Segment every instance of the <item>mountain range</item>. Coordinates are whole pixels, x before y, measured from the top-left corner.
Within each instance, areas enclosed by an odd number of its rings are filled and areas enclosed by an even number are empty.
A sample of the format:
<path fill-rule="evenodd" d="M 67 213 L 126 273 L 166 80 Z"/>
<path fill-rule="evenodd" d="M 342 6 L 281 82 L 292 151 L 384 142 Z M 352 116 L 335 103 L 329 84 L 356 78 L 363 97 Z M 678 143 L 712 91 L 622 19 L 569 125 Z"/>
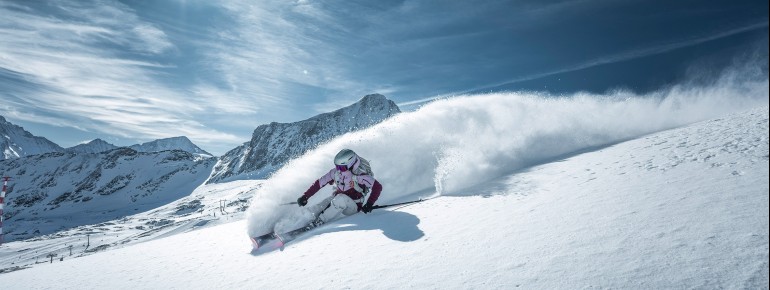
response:
<path fill-rule="evenodd" d="M 68 148 L 64 148 L 44 137 L 36 136 L 25 130 L 24 128 L 11 123 L 0 115 L 0 148 L 2 151 L 1 160 L 53 152 L 88 153 L 100 153 L 112 150 L 120 147 L 109 143 L 101 139 L 96 139 Z M 185 151 L 204 158 L 213 157 L 213 155 L 200 148 L 184 136 L 159 139 L 139 144 L 132 145 L 127 147 L 139 152 L 157 152 L 169 150 L 178 150 Z"/>

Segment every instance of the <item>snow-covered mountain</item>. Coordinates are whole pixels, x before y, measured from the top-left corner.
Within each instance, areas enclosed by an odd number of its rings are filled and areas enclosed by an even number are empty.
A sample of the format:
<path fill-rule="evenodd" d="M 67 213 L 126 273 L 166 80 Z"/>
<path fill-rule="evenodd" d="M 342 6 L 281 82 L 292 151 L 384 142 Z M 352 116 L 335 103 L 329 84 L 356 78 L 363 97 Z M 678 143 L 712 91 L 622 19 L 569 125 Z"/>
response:
<path fill-rule="evenodd" d="M 112 150 L 119 147 L 98 138 L 87 143 L 74 146 L 66 149 L 43 137 L 35 136 L 20 127 L 9 122 L 0 115 L 0 154 L 0 160 L 53 152 L 96 153 Z M 200 148 L 193 143 L 185 136 L 175 137 L 160 139 L 140 144 L 130 146 L 131 149 L 140 152 L 157 152 L 169 150 L 181 150 L 206 158 L 213 157 L 213 155 Z"/>
<path fill-rule="evenodd" d="M 13 177 L 6 199 L 4 231 L 6 235 L 6 241 L 22 239 L 47 234 L 80 225 L 97 223 L 121 218 L 128 215 L 153 209 L 188 195 L 208 177 L 215 162 L 214 158 L 203 159 L 190 153 L 179 150 L 145 153 L 126 148 L 120 148 L 102 153 L 87 153 L 55 152 L 0 161 L 0 172 Z"/>
<path fill-rule="evenodd" d="M 213 155 L 198 147 L 185 136 L 178 136 L 180 137 L 175 137 L 160 139 L 140 144 L 130 146 L 128 147 L 139 152 L 159 152 L 169 150 L 180 150 L 188 152 L 192 154 L 206 158 L 214 156 Z"/>
<path fill-rule="evenodd" d="M 97 138 L 86 143 L 80 144 L 66 149 L 67 152 L 80 153 L 99 153 L 112 150 L 119 147 Z"/>
<path fill-rule="evenodd" d="M 337 136 L 374 125 L 400 112 L 399 108 L 394 102 L 379 94 L 371 94 L 364 97 L 356 103 L 329 113 L 320 114 L 309 119 L 293 123 L 272 123 L 258 126 L 253 133 L 251 140 L 221 156 L 210 178 L 207 183 L 213 183 L 241 179 L 256 179 L 265 177 L 279 168 L 292 159 Z"/>
<path fill-rule="evenodd" d="M 43 137 L 35 136 L 21 127 L 13 124 L 9 122 L 0 115 L 0 160 L 1 160 L 51 152 L 60 152 L 65 149 Z"/>
<path fill-rule="evenodd" d="M 0 284 L 10 289 L 81 288 L 118 289 L 220 288 L 239 289 L 264 288 L 458 289 L 675 288 L 768 288 L 768 102 L 742 113 L 724 114 L 725 102 L 718 108 L 677 102 L 675 107 L 649 100 L 616 102 L 603 100 L 520 100 L 514 95 L 439 102 L 364 131 L 336 138 L 299 158 L 303 163 L 290 163 L 268 180 L 204 185 L 218 190 L 204 192 L 215 197 L 250 191 L 253 203 L 244 220 L 208 228 L 206 222 L 180 224 L 161 240 L 140 221 L 146 214 L 101 225 L 107 234 L 91 236 L 89 249 L 83 232 L 9 243 L 0 248 L 1 268 L 18 266 L 22 270 L 0 274 Z M 244 231 L 261 210 L 284 213 L 303 209 L 274 203 L 289 197 L 276 186 L 311 178 L 328 168 L 328 159 L 339 146 L 366 148 L 385 187 L 380 204 L 433 196 L 439 197 L 405 207 L 376 210 L 369 214 L 357 214 L 313 230 L 273 252 L 249 254 L 251 246 Z M 149 242 L 123 247 L 121 242 L 141 239 Z M 710 120 L 689 125 L 690 120 L 713 114 Z M 443 185 L 424 190 L 423 184 L 434 180 Z M 413 134 L 433 128 L 416 140 Z M 584 114 L 589 107 L 603 114 Z M 177 224 L 170 217 L 166 224 Z M 90 251 L 95 248 L 116 250 Z"/>

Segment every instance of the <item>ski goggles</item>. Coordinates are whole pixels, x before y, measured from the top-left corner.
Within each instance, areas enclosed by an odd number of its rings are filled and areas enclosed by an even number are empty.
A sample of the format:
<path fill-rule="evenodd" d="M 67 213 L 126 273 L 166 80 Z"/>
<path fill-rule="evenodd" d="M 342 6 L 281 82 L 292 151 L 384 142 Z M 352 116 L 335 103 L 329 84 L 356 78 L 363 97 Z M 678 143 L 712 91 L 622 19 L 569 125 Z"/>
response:
<path fill-rule="evenodd" d="M 336 165 L 336 169 L 342 172 L 344 172 L 348 170 L 348 169 L 347 165 Z"/>

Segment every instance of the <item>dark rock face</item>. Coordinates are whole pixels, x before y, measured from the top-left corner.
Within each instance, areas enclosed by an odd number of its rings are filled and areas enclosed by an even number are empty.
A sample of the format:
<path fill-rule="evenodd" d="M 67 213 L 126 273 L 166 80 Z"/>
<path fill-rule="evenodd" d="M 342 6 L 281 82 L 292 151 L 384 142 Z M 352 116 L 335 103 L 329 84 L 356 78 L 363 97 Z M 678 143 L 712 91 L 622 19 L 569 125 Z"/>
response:
<path fill-rule="evenodd" d="M 240 179 L 263 178 L 278 169 L 290 160 L 299 156 L 320 144 L 340 135 L 372 126 L 400 112 L 398 106 L 392 101 L 379 94 L 373 94 L 364 97 L 356 103 L 344 108 L 328 113 L 321 114 L 306 120 L 293 123 L 272 123 L 258 126 L 255 130 L 250 141 L 228 152 L 220 158 L 212 173 L 208 183 L 214 183 Z"/>

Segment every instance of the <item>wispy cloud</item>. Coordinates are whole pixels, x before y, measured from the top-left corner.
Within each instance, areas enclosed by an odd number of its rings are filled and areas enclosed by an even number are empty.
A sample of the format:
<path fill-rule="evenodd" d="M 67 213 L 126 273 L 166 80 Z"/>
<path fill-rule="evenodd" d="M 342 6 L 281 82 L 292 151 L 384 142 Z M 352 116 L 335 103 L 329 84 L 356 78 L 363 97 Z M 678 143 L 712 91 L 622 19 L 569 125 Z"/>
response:
<path fill-rule="evenodd" d="M 496 29 L 499 22 L 491 20 L 479 26 L 478 21 L 491 14 L 508 19 L 508 15 L 498 15 L 503 7 L 510 4 L 505 1 L 477 4 L 424 1 L 376 2 L 351 3 L 347 1 L 261 1 L 235 0 L 219 3 L 234 24 L 224 28 L 205 44 L 206 66 L 217 71 L 211 76 L 221 80 L 220 84 L 201 83 L 194 90 L 200 100 L 221 99 L 234 99 L 249 106 L 211 104 L 211 106 L 231 113 L 253 112 L 263 114 L 272 114 L 267 108 L 285 107 L 289 104 L 312 103 L 313 112 L 303 113 L 307 116 L 335 109 L 349 104 L 365 94 L 376 92 L 386 94 L 419 90 L 414 85 L 402 83 L 408 74 L 432 74 L 442 67 L 442 63 L 429 63 L 429 67 L 413 71 L 412 62 L 422 62 L 421 55 L 429 59 L 446 53 L 442 44 L 448 38 L 464 39 Z M 585 4 L 586 0 L 543 5 L 535 3 L 517 10 L 517 15 L 550 15 Z M 452 70 L 457 66 L 445 65 Z"/>
<path fill-rule="evenodd" d="M 142 24 L 133 28 L 133 31 L 144 45 L 139 48 L 155 54 L 161 53 L 174 47 L 172 43 L 168 40 L 166 34 L 161 30 L 152 25 L 146 24 Z"/>
<path fill-rule="evenodd" d="M 0 39 L 0 68 L 10 71 L 24 79 L 28 86 L 23 93 L 24 102 L 16 102 L 3 110 L 10 114 L 17 114 L 17 118 L 33 122 L 40 122 L 135 139 L 156 138 L 186 135 L 198 143 L 237 142 L 237 137 L 205 126 L 191 117 L 204 111 L 202 106 L 188 102 L 184 91 L 168 87 L 162 80 L 164 70 L 174 67 L 142 56 L 171 53 L 176 47 L 159 27 L 141 20 L 132 9 L 116 1 L 54 1 L 29 3 L 30 7 L 0 1 Z"/>
<path fill-rule="evenodd" d="M 236 25 L 219 32 L 218 37 L 212 40 L 206 53 L 208 66 L 215 68 L 225 85 L 217 94 L 236 95 L 250 102 L 255 110 L 266 113 L 263 109 L 283 106 L 287 103 L 295 103 L 301 100 L 314 103 L 325 100 L 326 96 L 318 95 L 318 91 L 333 95 L 354 96 L 365 93 L 369 88 L 351 76 L 349 48 L 357 40 L 347 38 L 346 27 L 339 24 L 340 20 L 314 2 L 308 1 L 289 2 L 285 1 L 241 1 L 221 2 L 223 8 L 232 18 Z"/>

